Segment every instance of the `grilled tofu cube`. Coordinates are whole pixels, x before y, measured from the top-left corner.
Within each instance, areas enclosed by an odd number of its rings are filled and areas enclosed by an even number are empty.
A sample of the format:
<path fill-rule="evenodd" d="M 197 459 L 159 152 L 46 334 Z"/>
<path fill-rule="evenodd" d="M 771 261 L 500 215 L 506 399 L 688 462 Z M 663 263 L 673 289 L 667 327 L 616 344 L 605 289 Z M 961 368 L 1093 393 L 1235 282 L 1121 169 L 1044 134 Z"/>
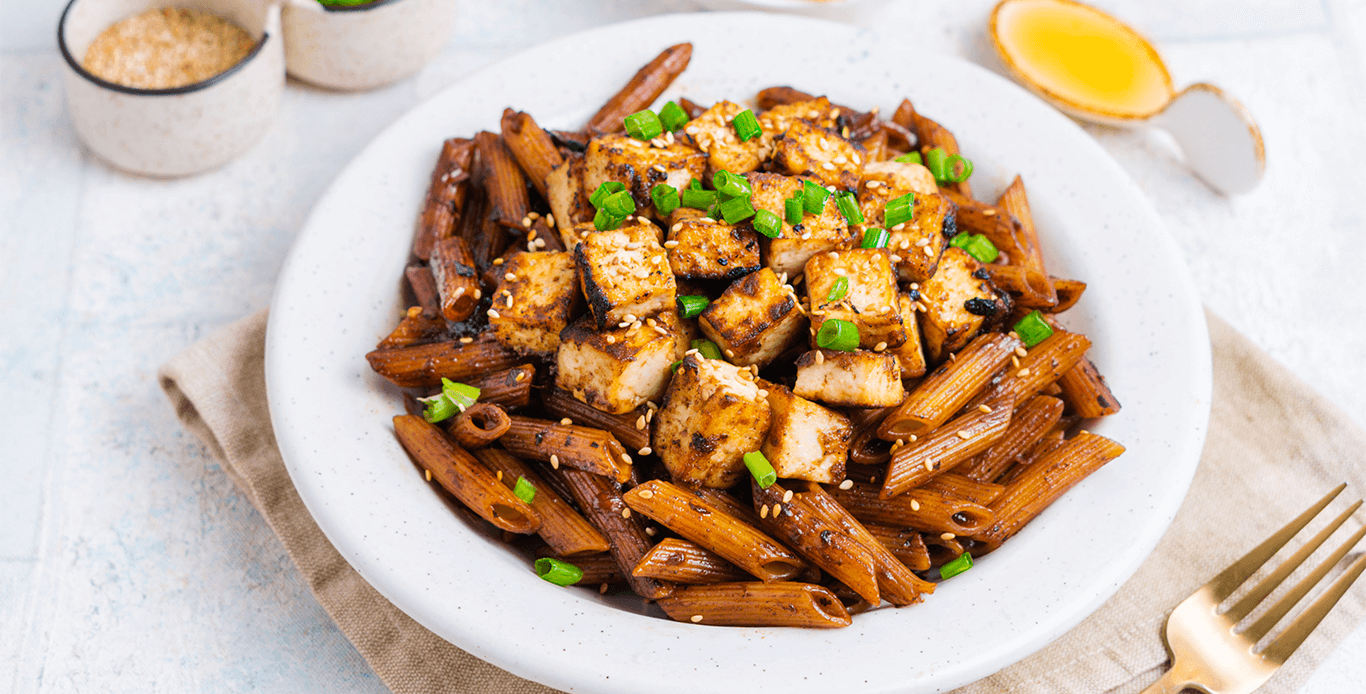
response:
<path fill-rule="evenodd" d="M 878 179 L 900 191 L 892 198 L 908 192 L 914 192 L 916 195 L 938 193 L 938 188 L 933 176 L 925 166 L 911 162 L 898 162 L 893 160 L 866 163 L 861 173 L 865 180 Z"/>
<path fill-rule="evenodd" d="M 971 255 L 958 247 L 949 247 L 944 252 L 935 275 L 920 284 L 920 303 L 926 308 L 921 323 L 926 355 L 930 363 L 937 363 L 964 346 L 981 331 L 985 318 L 1005 309 L 986 276 L 978 278 L 975 274 L 981 266 Z"/>
<path fill-rule="evenodd" d="M 575 230 L 575 226 L 582 223 L 591 223 L 595 211 L 589 200 L 589 192 L 584 191 L 584 159 L 582 155 L 577 154 L 567 157 L 561 165 L 553 169 L 546 179 L 548 201 L 563 243 L 567 249 L 573 249 L 580 239 L 580 234 Z"/>
<path fill-rule="evenodd" d="M 905 396 L 900 375 L 901 370 L 897 359 L 893 354 L 862 351 L 845 352 L 819 349 L 802 354 L 797 360 L 797 378 L 792 391 L 798 396 L 839 407 L 875 408 L 899 405 Z"/>
<path fill-rule="evenodd" d="M 741 366 L 766 365 L 802 338 L 806 320 L 799 307 L 795 296 L 770 269 L 764 268 L 734 282 L 698 316 L 699 326 L 705 335 L 717 344 L 729 361 Z"/>
<path fill-rule="evenodd" d="M 666 245 L 670 266 L 675 275 L 691 279 L 734 279 L 760 269 L 760 247 L 757 233 L 747 225 L 736 227 L 717 220 L 707 221 L 705 217 L 693 217 L 674 222 L 670 228 Z"/>
<path fill-rule="evenodd" d="M 794 120 L 782 135 L 774 138 L 773 151 L 773 160 L 778 169 L 792 175 L 803 175 L 812 177 L 827 185 L 832 185 L 841 190 L 853 190 L 859 182 L 866 154 L 861 147 L 846 140 L 833 130 L 824 129 L 804 120 Z"/>
<path fill-rule="evenodd" d="M 856 247 L 856 232 L 851 230 L 833 202 L 828 200 L 820 214 L 805 214 L 801 223 L 793 226 L 785 220 L 785 201 L 803 190 L 803 178 L 767 173 L 752 173 L 747 176 L 753 189 L 751 201 L 756 210 L 765 209 L 783 219 L 781 233 L 775 238 L 764 237 L 759 240 L 764 251 L 765 264 L 777 274 L 787 273 L 791 278 L 801 273 L 808 259 L 819 252 Z"/>
<path fill-rule="evenodd" d="M 811 319 L 813 328 L 818 330 L 826 320 L 837 319 L 848 321 L 858 328 L 861 347 L 878 351 L 902 345 L 907 338 L 900 312 L 896 279 L 887 252 L 882 249 L 853 249 L 816 254 L 805 265 L 805 276 L 812 308 Z M 830 296 L 842 278 L 846 284 L 846 290 L 840 299 L 831 302 Z"/>
<path fill-rule="evenodd" d="M 742 455 L 759 449 L 769 430 L 771 413 L 765 394 L 755 382 L 749 371 L 720 360 L 707 359 L 694 352 L 684 358 L 667 389 L 662 405 L 654 418 L 653 447 L 675 481 L 685 484 L 724 489 L 734 485 L 745 472 Z"/>
<path fill-rule="evenodd" d="M 945 196 L 936 192 L 926 193 L 915 192 L 913 214 L 911 221 L 900 223 L 889 229 L 888 249 L 897 257 L 895 263 L 899 279 L 909 282 L 920 282 L 933 275 L 941 254 L 956 231 L 955 215 L 956 205 Z M 886 202 L 911 192 L 903 188 L 897 188 L 886 180 L 893 177 L 878 175 L 864 180 L 860 198 L 861 209 L 869 226 L 883 226 Z"/>
<path fill-rule="evenodd" d="M 609 134 L 591 139 L 584 155 L 584 190 L 591 195 L 603 182 L 614 181 L 624 184 L 634 199 L 639 213 L 655 216 L 650 193 L 654 185 L 662 183 L 681 191 L 694 179 L 702 180 L 707 167 L 707 155 L 669 136 L 667 146 L 659 147 L 667 140 L 659 138 L 652 142 L 641 141 L 623 134 Z"/>
<path fill-rule="evenodd" d="M 695 148 L 707 154 L 709 166 L 712 172 L 723 170 L 737 174 L 747 173 L 758 168 L 770 155 L 771 147 L 763 137 L 757 137 L 743 143 L 736 134 L 732 122 L 735 116 L 747 109 L 741 105 L 726 101 L 720 101 L 696 118 L 692 119 L 684 128 L 685 138 Z"/>
<path fill-rule="evenodd" d="M 497 340 L 503 345 L 520 353 L 552 354 L 558 350 L 561 331 L 567 327 L 580 302 L 580 293 L 573 253 L 565 252 L 515 253 L 500 266 L 503 273 L 493 297 L 489 323 Z"/>
<path fill-rule="evenodd" d="M 771 140 L 786 132 L 796 120 L 804 120 L 819 128 L 831 130 L 838 130 L 838 112 L 825 96 L 821 96 L 811 100 L 777 105 L 760 115 L 758 119 L 763 130 L 763 137 Z"/>
<path fill-rule="evenodd" d="M 560 333 L 560 342 L 556 357 L 558 369 L 556 385 L 572 394 L 577 399 L 603 411 L 614 414 L 624 414 L 649 401 L 659 400 L 667 387 L 671 376 L 671 365 L 683 357 L 689 343 L 685 339 L 676 313 L 667 310 L 656 315 L 643 324 L 597 331 L 589 316 L 583 316 Z"/>
<path fill-rule="evenodd" d="M 906 379 L 915 378 L 923 375 L 927 369 L 916 314 L 915 301 L 910 293 L 901 292 L 899 298 L 899 308 L 906 331 L 906 340 L 902 345 L 888 350 L 898 358 L 901 369 L 901 378 Z"/>
<path fill-rule="evenodd" d="M 616 230 L 588 233 L 574 251 L 580 285 L 597 328 L 601 329 L 635 321 L 663 310 L 673 310 L 675 301 L 675 282 L 664 250 L 657 240 L 658 228 L 644 219 Z"/>
<path fill-rule="evenodd" d="M 771 410 L 771 423 L 761 451 L 773 466 L 779 478 L 804 480 L 821 483 L 838 483 L 844 479 L 849 447 L 852 435 L 852 425 L 848 417 L 795 395 L 784 386 L 763 382 L 759 383 L 768 393 L 767 400 Z"/>

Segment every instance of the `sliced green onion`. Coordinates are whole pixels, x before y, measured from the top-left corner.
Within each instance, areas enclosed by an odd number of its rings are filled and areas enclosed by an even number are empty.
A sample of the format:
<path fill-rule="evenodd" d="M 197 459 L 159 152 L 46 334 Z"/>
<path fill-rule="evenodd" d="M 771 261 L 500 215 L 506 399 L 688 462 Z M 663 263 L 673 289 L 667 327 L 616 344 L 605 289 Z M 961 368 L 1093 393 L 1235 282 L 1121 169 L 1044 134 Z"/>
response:
<path fill-rule="evenodd" d="M 948 156 L 942 148 L 934 148 L 925 153 L 925 165 L 929 170 L 937 182 L 946 182 L 949 178 L 947 163 Z"/>
<path fill-rule="evenodd" d="M 676 372 L 677 368 L 682 364 L 682 360 L 672 362 L 671 368 L 671 372 Z"/>
<path fill-rule="evenodd" d="M 973 166 L 971 161 L 964 158 L 956 154 L 947 158 L 946 165 L 946 175 L 945 180 L 955 183 L 961 183 L 967 180 L 971 175 L 973 171 Z M 959 163 L 963 164 L 962 170 L 956 174 L 955 171 Z"/>
<path fill-rule="evenodd" d="M 651 199 L 653 203 L 657 214 L 661 217 L 666 217 L 680 206 L 680 195 L 678 191 L 671 186 L 666 184 L 656 184 L 651 190 Z"/>
<path fill-rule="evenodd" d="M 594 227 L 599 231 L 615 230 L 621 226 L 625 218 L 610 214 L 606 209 L 600 209 L 595 213 L 594 220 Z"/>
<path fill-rule="evenodd" d="M 418 399 L 426 404 L 423 416 L 428 423 L 436 423 L 451 418 L 459 412 L 459 407 L 442 393 L 432 397 Z"/>
<path fill-rule="evenodd" d="M 732 122 L 732 124 L 739 139 L 743 142 L 747 141 L 762 134 L 762 129 L 755 116 L 752 110 L 746 109 L 735 116 Z"/>
<path fill-rule="evenodd" d="M 791 198 L 785 200 L 784 206 L 785 218 L 788 224 L 792 225 L 796 225 L 802 222 L 805 210 L 804 205 L 804 198 L 800 192 Z"/>
<path fill-rule="evenodd" d="M 878 228 L 870 228 L 865 230 L 864 236 L 861 244 L 861 248 L 866 249 L 871 249 L 886 248 L 889 242 L 890 237 L 889 233 L 886 229 Z"/>
<path fill-rule="evenodd" d="M 905 163 L 923 164 L 921 153 L 914 151 L 895 157 L 894 161 Z"/>
<path fill-rule="evenodd" d="M 601 208 L 605 200 L 611 195 L 618 192 L 624 191 L 626 187 L 623 183 L 616 181 L 605 181 L 590 195 L 589 202 L 596 208 Z"/>
<path fill-rule="evenodd" d="M 683 207 L 698 209 L 708 209 L 717 202 L 717 193 L 714 191 L 695 189 L 684 190 L 681 196 L 681 202 Z"/>
<path fill-rule="evenodd" d="M 625 129 L 630 136 L 638 140 L 648 141 L 660 136 L 664 129 L 659 117 L 653 112 L 647 109 L 627 116 L 624 120 Z"/>
<path fill-rule="evenodd" d="M 533 502 L 536 492 L 536 487 L 523 476 L 519 476 L 513 489 L 514 495 L 523 502 L 529 504 Z"/>
<path fill-rule="evenodd" d="M 1020 338 L 1026 347 L 1032 348 L 1051 336 L 1054 332 L 1053 328 L 1046 322 L 1039 310 L 1034 310 L 1014 325 L 1013 330 Z"/>
<path fill-rule="evenodd" d="M 751 473 L 760 488 L 767 488 L 776 482 L 777 477 L 775 469 L 761 452 L 755 451 L 744 454 L 743 459 L 744 464 Z"/>
<path fill-rule="evenodd" d="M 449 379 L 443 377 L 442 381 L 443 395 L 462 408 L 467 408 L 473 406 L 480 395 L 481 389 L 461 383 L 454 382 Z"/>
<path fill-rule="evenodd" d="M 753 224 L 756 231 L 770 238 L 776 238 L 781 234 L 782 228 L 782 220 L 778 216 L 767 210 L 760 209 L 755 212 Z"/>
<path fill-rule="evenodd" d="M 704 190 L 704 187 L 700 179 L 694 178 L 690 180 L 688 188 L 694 190 Z"/>
<path fill-rule="evenodd" d="M 705 310 L 709 304 L 709 300 L 707 297 L 698 295 L 685 295 L 676 297 L 676 300 L 680 315 L 685 318 L 692 318 L 697 316 Z"/>
<path fill-rule="evenodd" d="M 848 292 L 849 284 L 848 277 L 842 276 L 837 278 L 827 296 L 826 302 L 836 302 L 845 298 Z"/>
<path fill-rule="evenodd" d="M 752 205 L 749 197 L 735 197 L 720 204 L 720 213 L 725 222 L 733 225 L 755 216 L 756 211 Z"/>
<path fill-rule="evenodd" d="M 665 131 L 670 132 L 676 131 L 688 122 L 690 119 L 687 113 L 678 104 L 673 101 L 669 101 L 660 109 L 659 118 Z"/>
<path fill-rule="evenodd" d="M 722 354 L 720 349 L 713 341 L 702 339 L 696 339 L 691 341 L 690 345 L 692 349 L 696 349 L 700 355 L 708 359 L 714 359 L 718 360 L 722 359 Z"/>
<path fill-rule="evenodd" d="M 980 262 L 989 263 L 997 259 L 999 252 L 992 242 L 984 235 L 976 235 L 962 232 L 949 241 L 950 245 L 960 248 L 967 252 Z"/>
<path fill-rule="evenodd" d="M 829 319 L 824 321 L 816 336 L 816 343 L 818 347 L 832 350 L 849 352 L 855 350 L 859 344 L 859 335 L 857 327 L 851 322 L 838 319 Z"/>
<path fill-rule="evenodd" d="M 884 224 L 889 228 L 911 221 L 914 216 L 914 193 L 909 193 L 900 197 L 888 201 L 885 207 L 884 218 Z"/>
<path fill-rule="evenodd" d="M 583 578 L 583 572 L 579 567 L 555 558 L 546 557 L 535 560 L 535 571 L 540 578 L 556 585 L 567 586 L 573 585 Z"/>
<path fill-rule="evenodd" d="M 625 217 L 635 212 L 636 206 L 633 198 L 629 192 L 623 190 L 607 197 L 602 205 L 601 209 L 616 217 Z"/>
<path fill-rule="evenodd" d="M 851 225 L 862 224 L 864 219 L 855 196 L 849 192 L 844 192 L 836 195 L 836 201 L 837 207 L 846 220 Z"/>
<path fill-rule="evenodd" d="M 963 573 L 967 571 L 973 567 L 972 557 L 969 553 L 965 552 L 956 558 L 946 563 L 940 567 L 940 573 L 941 579 L 948 579 Z"/>
<path fill-rule="evenodd" d="M 750 184 L 743 176 L 730 173 L 724 170 L 719 170 L 713 177 L 713 187 L 720 194 L 729 198 L 742 197 L 749 197 L 752 193 L 752 189 Z"/>
<path fill-rule="evenodd" d="M 832 195 L 830 191 L 806 179 L 803 183 L 803 188 L 802 192 L 805 212 L 812 214 L 821 214 L 825 206 L 826 201 Z"/>

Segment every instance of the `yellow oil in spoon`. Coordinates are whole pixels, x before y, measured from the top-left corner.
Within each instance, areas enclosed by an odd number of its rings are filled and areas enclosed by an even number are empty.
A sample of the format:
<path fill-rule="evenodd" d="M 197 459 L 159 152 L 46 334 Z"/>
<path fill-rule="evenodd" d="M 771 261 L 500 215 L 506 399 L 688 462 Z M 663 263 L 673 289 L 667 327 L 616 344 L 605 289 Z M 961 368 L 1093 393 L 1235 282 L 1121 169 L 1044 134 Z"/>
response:
<path fill-rule="evenodd" d="M 1066 0 L 1003 0 L 992 14 L 991 33 L 1007 66 L 1028 84 L 1068 110 L 1119 120 L 1147 118 L 1165 107 L 1175 95 L 1171 80 L 1158 54 L 1146 40 L 1113 17 L 1091 7 Z"/>

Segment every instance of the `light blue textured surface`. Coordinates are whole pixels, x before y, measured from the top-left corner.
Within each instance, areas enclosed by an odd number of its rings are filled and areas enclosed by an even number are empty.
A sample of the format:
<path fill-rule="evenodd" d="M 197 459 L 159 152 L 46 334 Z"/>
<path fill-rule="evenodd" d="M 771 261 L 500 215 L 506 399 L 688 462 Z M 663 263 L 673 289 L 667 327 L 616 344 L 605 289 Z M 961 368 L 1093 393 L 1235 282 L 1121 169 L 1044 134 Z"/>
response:
<path fill-rule="evenodd" d="M 66 114 L 54 33 L 63 0 L 0 0 L 0 650 L 0 692 L 381 692 L 382 686 L 311 597 L 271 532 L 195 439 L 181 429 L 155 383 L 155 367 L 211 330 L 267 304 L 284 252 L 333 173 L 397 115 L 459 77 L 524 46 L 573 31 L 654 12 L 691 9 L 689 2 L 461 1 L 461 20 L 445 53 L 413 79 L 366 94 L 333 94 L 292 82 L 277 120 L 261 145 L 221 170 L 189 179 L 159 182 L 114 172 L 79 147 Z M 1140 182 L 1183 247 L 1205 301 L 1354 417 L 1366 424 L 1366 330 L 1354 313 L 1356 252 L 1366 234 L 1360 196 L 1366 173 L 1366 5 L 1348 0 L 1283 0 L 1128 3 L 1098 1 L 1157 39 L 1178 83 L 1209 80 L 1240 97 L 1262 124 L 1269 160 L 1266 179 L 1255 193 L 1227 200 L 1192 179 L 1163 135 L 1088 128 Z M 877 7 L 850 20 L 994 67 L 982 26 L 992 2 L 914 0 Z M 1366 691 L 1365 626 L 1346 641 L 1303 691 L 1337 693 Z"/>

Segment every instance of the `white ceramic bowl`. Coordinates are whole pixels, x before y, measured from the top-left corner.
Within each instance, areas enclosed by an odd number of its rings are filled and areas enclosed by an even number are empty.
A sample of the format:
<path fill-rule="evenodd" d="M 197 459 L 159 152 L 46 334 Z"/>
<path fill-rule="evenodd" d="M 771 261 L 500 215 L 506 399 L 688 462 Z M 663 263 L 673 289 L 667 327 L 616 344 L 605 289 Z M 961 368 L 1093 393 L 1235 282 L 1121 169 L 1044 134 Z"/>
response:
<path fill-rule="evenodd" d="M 1177 248 L 1141 192 L 1114 161 L 1079 127 L 1016 85 L 958 59 L 918 53 L 901 41 L 785 14 L 695 14 L 653 18 L 585 32 L 531 49 L 453 85 L 389 127 L 343 171 L 313 211 L 285 265 L 271 309 L 266 366 L 272 421 L 290 474 L 309 510 L 338 550 L 383 595 L 437 635 L 515 674 L 573 692 L 675 694 L 937 692 L 983 677 L 1037 650 L 1090 614 L 1127 579 L 1156 544 L 1183 499 L 1201 452 L 1211 389 L 1209 345 L 1201 308 Z M 975 190 L 989 198 L 1019 172 L 1025 178 L 1052 272 L 1090 282 L 1086 295 L 1065 321 L 1094 339 L 1092 358 L 1107 375 L 1125 409 L 1092 428 L 1127 445 L 1129 452 L 1082 483 L 1011 541 L 916 607 L 866 612 L 844 630 L 717 628 L 669 621 L 643 612 L 640 600 L 554 586 L 535 578 L 527 559 L 473 530 L 434 492 L 394 439 L 390 419 L 403 408 L 396 390 L 370 371 L 363 357 L 400 317 L 399 287 L 421 201 L 443 139 L 497 126 L 504 106 L 526 110 L 551 128 L 578 127 L 643 64 L 665 46 L 693 40 L 693 62 L 664 98 L 683 93 L 700 102 L 750 98 L 761 88 L 782 83 L 829 96 L 837 102 L 892 111 L 904 95 L 955 132 L 965 154 L 976 162 Z M 788 37 L 816 36 L 822 41 L 789 51 Z"/>
<path fill-rule="evenodd" d="M 78 135 L 95 154 L 123 171 L 156 176 L 180 176 L 216 168 L 250 148 L 265 133 L 275 115 L 284 83 L 284 54 L 278 6 L 256 0 L 175 0 L 176 7 L 212 12 L 231 19 L 257 40 L 256 49 L 234 68 L 202 82 L 173 89 L 137 89 L 107 82 L 86 71 L 80 64 L 93 40 L 106 28 L 120 20 L 167 4 L 164 0 L 70 0 L 58 25 L 58 42 L 66 63 L 64 74 L 69 112 Z"/>
<path fill-rule="evenodd" d="M 413 74 L 439 53 L 449 39 L 456 11 L 454 0 L 380 0 L 366 5 L 325 7 L 315 0 L 287 0 L 283 17 L 287 69 L 290 75 L 316 85 L 339 90 L 361 90 L 383 86 Z"/>

